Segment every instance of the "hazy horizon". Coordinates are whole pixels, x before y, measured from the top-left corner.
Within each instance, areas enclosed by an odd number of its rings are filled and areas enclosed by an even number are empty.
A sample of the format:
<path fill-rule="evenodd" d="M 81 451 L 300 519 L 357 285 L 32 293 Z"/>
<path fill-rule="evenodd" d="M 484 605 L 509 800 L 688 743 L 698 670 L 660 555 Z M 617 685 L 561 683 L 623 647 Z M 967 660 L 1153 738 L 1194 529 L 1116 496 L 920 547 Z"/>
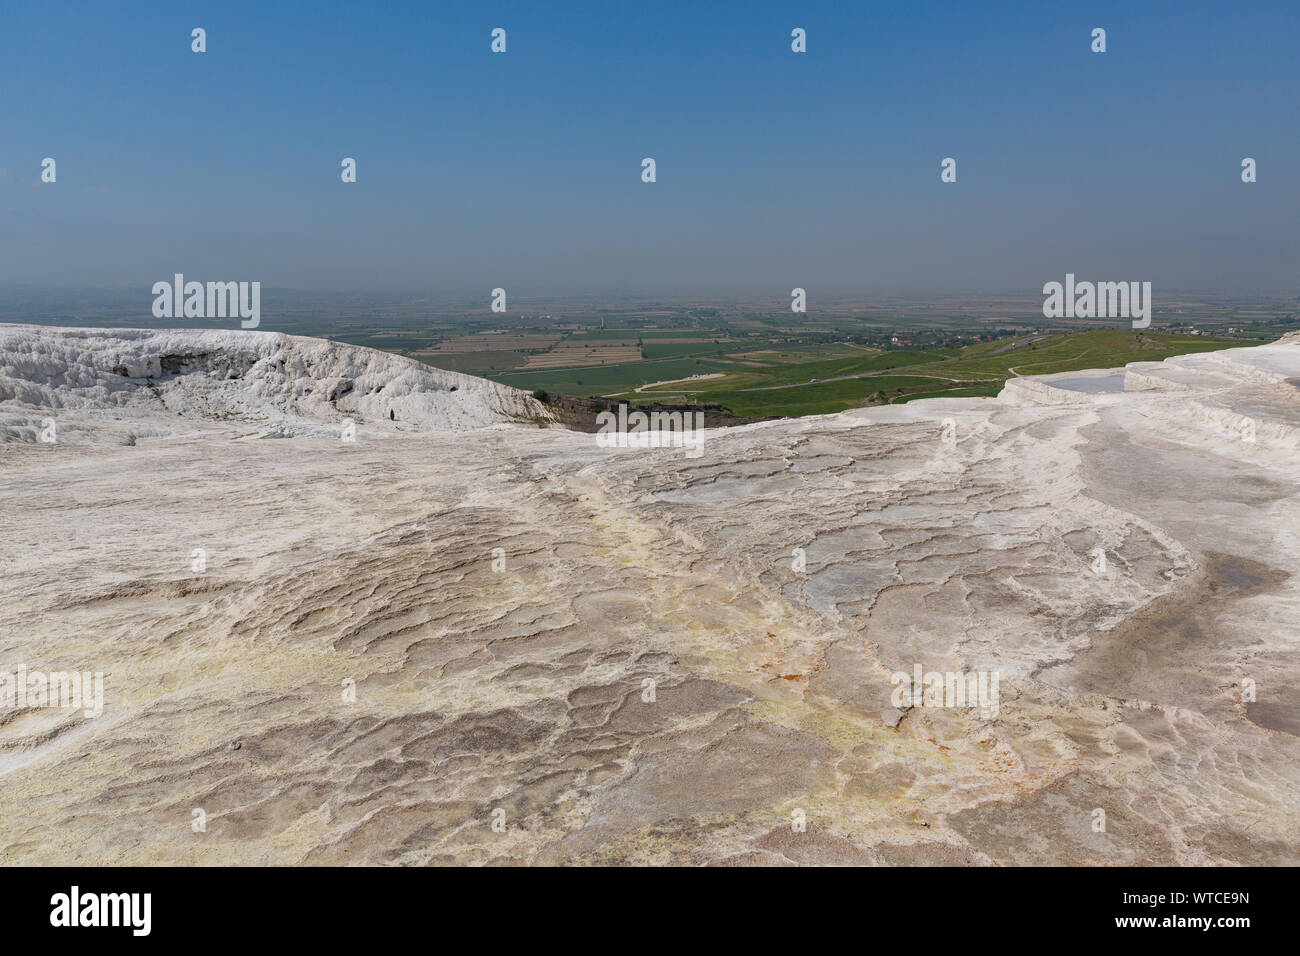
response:
<path fill-rule="evenodd" d="M 878 11 L 757 3 L 685 10 L 674 7 L 534 9 L 520 3 L 435 12 L 413 3 L 374 11 L 335 3 L 270 10 L 242 2 L 215 8 L 138 5 L 127 14 L 86 5 L 11 11 L 0 67 L 10 96 L 0 167 L 0 283 L 142 290 L 180 271 L 197 280 L 256 280 L 268 288 L 482 300 L 500 286 L 516 301 L 543 296 L 708 296 L 776 300 L 803 286 L 813 309 L 821 297 L 861 294 L 1033 294 L 1068 271 L 1085 278 L 1151 281 L 1157 291 L 1288 293 L 1300 287 L 1294 220 L 1300 189 L 1288 171 L 1300 147 L 1291 100 L 1298 76 L 1291 45 L 1300 11 L 1277 2 L 1224 16 L 1208 4 L 988 6 L 931 3 Z M 957 182 L 940 182 L 940 161 L 957 159 Z M 507 52 L 490 51 L 492 28 L 507 29 Z M 1257 160 L 1258 182 L 1241 182 L 1242 158 Z M 807 30 L 807 53 L 791 52 L 792 28 Z M 356 158 L 357 182 L 340 181 L 342 158 Z M 191 28 L 206 29 L 206 53 L 191 52 Z M 41 182 L 42 158 L 57 160 L 57 182 Z M 1106 29 L 1107 52 L 1090 51 L 1093 27 Z M 657 182 L 641 182 L 641 160 L 655 157 Z"/>

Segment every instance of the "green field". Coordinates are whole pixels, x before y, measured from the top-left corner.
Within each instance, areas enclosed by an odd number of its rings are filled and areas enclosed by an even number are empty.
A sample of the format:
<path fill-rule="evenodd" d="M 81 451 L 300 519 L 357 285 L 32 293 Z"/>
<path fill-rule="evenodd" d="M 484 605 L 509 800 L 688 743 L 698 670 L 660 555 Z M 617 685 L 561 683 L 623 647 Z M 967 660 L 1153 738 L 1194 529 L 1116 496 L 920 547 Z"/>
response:
<path fill-rule="evenodd" d="M 1034 375 L 1094 368 L 1110 368 L 1137 361 L 1158 361 L 1177 354 L 1223 349 L 1250 343 L 1119 330 L 1102 330 L 1052 335 L 1009 349 L 1006 343 L 983 343 L 958 350 L 938 349 L 921 352 L 894 352 L 859 360 L 845 359 L 748 370 L 698 384 L 690 394 L 697 401 L 719 403 L 740 416 L 825 414 L 868 404 L 897 403 L 922 398 L 997 395 L 1006 379 L 1021 374 Z M 824 380 L 810 383 L 811 377 Z"/>
<path fill-rule="evenodd" d="M 646 359 L 654 359 L 711 355 L 721 355 L 735 351 L 744 345 L 735 341 L 724 341 L 716 342 L 711 339 L 701 339 L 693 343 L 657 343 L 652 340 L 645 341 L 642 349 Z"/>
<path fill-rule="evenodd" d="M 463 353 L 436 354 L 428 354 L 418 357 L 439 368 L 482 376 L 522 365 L 529 358 L 524 352 L 510 350 L 494 350 Z"/>
<path fill-rule="evenodd" d="M 615 394 L 644 384 L 731 369 L 733 365 L 725 365 L 704 359 L 678 358 L 643 361 L 610 365 L 580 367 L 541 371 L 500 373 L 489 376 L 504 384 L 530 391 L 539 389 L 579 396 Z"/>
<path fill-rule="evenodd" d="M 700 349 L 720 349 L 703 357 L 667 357 L 617 365 L 526 373 L 496 373 L 493 378 L 516 387 L 580 395 L 620 396 L 633 401 L 692 401 L 717 403 L 736 415 L 750 417 L 825 414 L 867 405 L 905 402 L 921 398 L 997 395 L 1007 378 L 1095 368 L 1111 368 L 1137 361 L 1157 361 L 1178 354 L 1248 345 L 1245 341 L 1110 329 L 1023 337 L 954 348 L 877 352 L 838 345 L 753 348 L 746 362 L 738 361 L 734 343 L 724 351 L 710 340 L 701 341 Z M 681 382 L 693 374 L 723 373 L 723 377 Z M 657 382 L 672 383 L 636 392 L 637 387 Z M 674 342 L 669 352 L 696 346 Z"/>

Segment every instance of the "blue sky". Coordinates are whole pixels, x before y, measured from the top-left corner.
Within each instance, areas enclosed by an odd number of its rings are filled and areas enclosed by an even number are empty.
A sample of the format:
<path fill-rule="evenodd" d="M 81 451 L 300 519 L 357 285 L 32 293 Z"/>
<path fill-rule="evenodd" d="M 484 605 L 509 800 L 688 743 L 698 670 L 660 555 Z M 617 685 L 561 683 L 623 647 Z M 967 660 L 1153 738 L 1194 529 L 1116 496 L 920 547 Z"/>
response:
<path fill-rule="evenodd" d="M 1250 3 L 564 3 L 547 3 L 95 3 L 10 6 L 0 36 L 0 281 L 137 287 L 180 271 L 199 279 L 247 279 L 283 287 L 479 295 L 499 285 L 516 294 L 785 296 L 794 284 L 829 293 L 1033 291 L 1062 276 L 1152 280 L 1162 289 L 1295 291 L 1300 153 L 1300 3 Z M 1258 160 L 1259 182 L 1240 183 L 1243 156 Z M 338 163 L 355 156 L 359 182 L 342 184 Z M 940 160 L 957 158 L 958 182 L 940 183 Z M 40 160 L 57 159 L 58 183 L 40 183 Z M 807 29 L 808 53 L 790 52 L 790 29 Z M 208 53 L 190 52 L 190 29 L 206 28 Z M 642 157 L 657 159 L 658 183 L 640 182 Z M 490 30 L 507 29 L 508 52 L 490 53 Z M 1106 28 L 1108 52 L 1090 52 L 1090 31 Z"/>

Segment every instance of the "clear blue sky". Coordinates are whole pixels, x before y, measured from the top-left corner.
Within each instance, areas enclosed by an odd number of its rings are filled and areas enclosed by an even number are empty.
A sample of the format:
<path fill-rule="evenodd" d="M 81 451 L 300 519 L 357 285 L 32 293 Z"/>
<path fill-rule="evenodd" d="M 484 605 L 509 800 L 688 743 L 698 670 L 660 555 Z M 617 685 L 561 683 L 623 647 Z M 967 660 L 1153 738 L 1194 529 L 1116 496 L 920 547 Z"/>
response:
<path fill-rule="evenodd" d="M 195 279 L 258 279 L 268 286 L 480 295 L 499 285 L 516 294 L 786 295 L 795 284 L 816 292 L 1032 291 L 1072 270 L 1082 278 L 1152 280 L 1158 288 L 1292 290 L 1299 286 L 1300 140 L 1300 3 L 1117 2 L 569 3 L 26 3 L 7 6 L 0 42 L 0 281 L 136 287 L 181 271 Z M 958 183 L 940 183 L 940 159 L 958 159 Z M 340 182 L 342 157 L 358 159 L 358 183 Z M 657 159 L 658 183 L 640 182 L 641 157 Z M 1258 183 L 1240 183 L 1243 156 L 1258 160 Z M 808 53 L 790 52 L 790 29 L 807 29 Z M 208 53 L 190 52 L 190 29 L 206 28 Z M 508 30 L 508 53 L 492 55 L 489 32 Z M 57 159 L 58 183 L 39 182 L 44 156 Z M 1090 31 L 1105 27 L 1109 52 L 1092 54 Z"/>

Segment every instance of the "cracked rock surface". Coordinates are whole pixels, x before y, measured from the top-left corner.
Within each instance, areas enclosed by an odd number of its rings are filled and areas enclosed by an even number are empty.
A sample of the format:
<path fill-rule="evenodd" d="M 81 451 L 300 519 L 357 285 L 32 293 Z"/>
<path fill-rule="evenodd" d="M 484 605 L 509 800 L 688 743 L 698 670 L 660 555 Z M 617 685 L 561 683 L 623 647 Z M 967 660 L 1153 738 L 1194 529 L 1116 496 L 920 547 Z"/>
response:
<path fill-rule="evenodd" d="M 1294 864 L 1300 853 L 1300 340 L 1128 366 L 1121 391 L 1079 392 L 1052 383 L 1088 373 L 1011 380 L 998 398 L 937 400 L 709 431 L 698 458 L 681 449 L 602 449 L 592 435 L 535 426 L 545 415 L 523 394 L 451 373 L 385 366 L 381 353 L 267 333 L 113 333 L 0 326 L 0 568 L 0 670 L 103 672 L 103 712 L 0 705 L 0 862 L 31 864 L 467 864 L 656 863 L 725 865 Z M 996 708 L 897 698 L 895 673 L 997 674 Z M 403 383 L 394 419 L 377 391 L 391 372 Z M 36 440 L 44 418 L 59 426 L 56 444 Z M 338 438 L 342 418 L 358 421 L 355 442 Z"/>

